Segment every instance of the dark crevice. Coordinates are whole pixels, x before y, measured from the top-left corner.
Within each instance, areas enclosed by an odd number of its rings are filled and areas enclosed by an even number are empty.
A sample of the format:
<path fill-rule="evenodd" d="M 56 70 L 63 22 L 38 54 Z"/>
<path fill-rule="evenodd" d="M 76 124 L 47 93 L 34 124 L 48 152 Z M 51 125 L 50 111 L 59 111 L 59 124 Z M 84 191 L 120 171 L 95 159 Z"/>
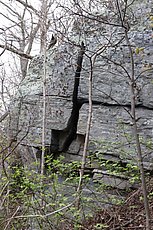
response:
<path fill-rule="evenodd" d="M 72 108 L 71 115 L 68 121 L 67 126 L 63 131 L 65 133 L 66 137 L 63 144 L 61 151 L 64 152 L 66 152 L 68 149 L 73 140 L 76 139 L 77 127 L 79 116 L 79 111 L 81 107 L 84 102 L 83 100 L 78 99 L 78 86 L 79 88 L 81 70 L 82 68 L 83 56 L 85 52 L 85 47 L 83 41 L 80 48 L 80 51 L 78 55 L 77 64 L 77 68 L 75 74 L 74 88 L 73 92 L 72 103 L 73 103 Z"/>
<path fill-rule="evenodd" d="M 66 137 L 62 147 L 62 152 L 63 152 L 67 151 L 70 145 L 75 138 L 76 140 L 77 133 L 76 135 L 77 131 L 77 127 L 79 116 L 79 111 L 82 105 L 83 104 L 76 103 L 74 108 L 72 110 L 71 115 L 68 122 L 66 129 L 62 131 L 66 134 Z"/>
<path fill-rule="evenodd" d="M 53 153 L 58 153 L 59 149 L 59 143 L 60 133 L 61 131 L 60 130 L 56 130 L 52 129 L 51 134 L 51 140 L 50 151 L 51 155 Z"/>
<path fill-rule="evenodd" d="M 53 153 L 53 157 L 54 159 L 58 157 L 61 152 L 66 152 L 74 139 L 76 139 L 77 135 L 77 127 L 79 116 L 79 111 L 81 107 L 86 101 L 86 99 L 78 99 L 78 91 L 80 80 L 81 69 L 82 69 L 83 56 L 85 52 L 85 47 L 83 42 L 82 42 L 78 56 L 77 62 L 77 66 L 75 74 L 74 86 L 72 100 L 72 109 L 70 117 L 68 121 L 67 126 L 64 130 L 56 130 L 52 129 L 51 132 L 51 143 L 49 147 L 47 146 L 45 149 L 45 155 L 52 155 Z M 63 143 L 61 147 L 61 142 L 63 142 Z M 64 138 L 64 142 L 63 140 Z"/>

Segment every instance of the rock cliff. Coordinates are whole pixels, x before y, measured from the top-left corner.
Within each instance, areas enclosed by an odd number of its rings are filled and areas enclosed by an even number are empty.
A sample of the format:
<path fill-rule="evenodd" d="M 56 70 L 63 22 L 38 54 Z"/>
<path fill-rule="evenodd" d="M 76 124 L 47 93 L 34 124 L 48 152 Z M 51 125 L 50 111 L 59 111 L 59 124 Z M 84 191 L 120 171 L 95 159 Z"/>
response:
<path fill-rule="evenodd" d="M 93 69 L 93 114 L 90 134 L 89 155 L 93 154 L 96 160 L 90 164 L 94 174 L 94 179 L 100 179 L 104 174 L 103 179 L 108 180 L 106 171 L 99 167 L 97 161 L 101 158 L 112 161 L 125 163 L 131 159 L 135 165 L 137 162 L 137 154 L 133 140 L 131 116 L 130 115 L 130 97 L 129 76 L 131 73 L 131 61 L 128 48 L 125 40 L 125 36 L 123 28 L 105 24 L 103 26 L 98 20 L 100 16 L 97 14 L 97 20 L 85 18 L 83 22 L 76 20 L 74 28 L 72 31 L 71 42 L 60 41 L 58 45 L 47 51 L 46 68 L 47 77 L 46 80 L 46 121 L 45 144 L 47 149 L 55 154 L 64 154 L 66 161 L 81 160 L 81 158 L 86 131 L 86 125 L 88 114 L 88 80 L 91 70 L 90 60 L 91 56 L 97 52 L 100 47 L 103 47 L 103 52 L 99 53 L 95 61 Z M 152 144 L 153 136 L 153 41 L 152 22 L 150 18 L 152 14 L 151 1 L 146 2 L 142 0 L 142 3 L 135 3 L 134 7 L 135 11 L 135 15 L 133 17 L 129 7 L 129 17 L 131 13 L 131 22 L 128 34 L 133 52 L 135 66 L 136 92 L 136 112 L 140 138 L 141 138 L 145 169 L 153 170 L 153 146 Z M 30 64 L 27 76 L 21 83 L 18 91 L 11 105 L 11 122 L 10 131 L 17 139 L 20 143 L 20 152 L 24 163 L 28 163 L 37 156 L 41 148 L 43 95 L 42 90 L 43 62 L 43 56 L 38 55 L 34 57 Z M 80 52 L 81 40 L 85 45 L 85 56 L 84 54 L 80 79 L 77 90 L 78 111 L 74 111 L 73 97 L 75 85 L 78 53 Z M 75 125 L 76 128 L 66 149 L 62 148 L 68 134 L 66 131 L 70 122 Z M 74 121 L 70 121 L 74 112 Z M 121 188 L 127 187 L 126 182 Z M 120 181 L 115 182 L 120 184 Z"/>

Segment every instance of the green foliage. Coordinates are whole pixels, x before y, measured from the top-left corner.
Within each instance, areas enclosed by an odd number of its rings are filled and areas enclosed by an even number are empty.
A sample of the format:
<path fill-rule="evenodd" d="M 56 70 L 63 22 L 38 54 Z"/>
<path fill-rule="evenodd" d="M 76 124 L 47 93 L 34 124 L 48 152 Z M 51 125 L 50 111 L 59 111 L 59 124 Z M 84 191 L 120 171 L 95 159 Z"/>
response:
<path fill-rule="evenodd" d="M 135 51 L 134 51 L 136 55 L 141 54 L 139 53 L 144 53 L 144 47 L 136 47 Z"/>
<path fill-rule="evenodd" d="M 33 217 L 14 219 L 12 218 L 9 224 L 9 229 L 13 229 L 20 230 L 22 225 L 24 229 L 28 229 L 28 225 L 32 226 L 33 229 L 44 229 L 42 230 L 52 229 L 56 230 L 61 229 L 61 226 L 69 222 L 73 225 L 73 229 L 79 229 L 81 225 L 82 220 L 93 214 L 98 208 L 93 202 L 93 198 L 81 192 L 80 207 L 79 211 L 75 204 L 72 205 L 68 208 L 64 208 L 74 200 L 75 200 L 79 179 L 79 172 L 81 163 L 77 161 L 66 163 L 64 157 L 60 157 L 54 160 L 53 156 L 45 156 L 45 175 L 41 175 L 36 171 L 37 165 L 30 166 L 33 170 L 18 164 L 8 169 L 9 175 L 8 179 L 4 174 L 1 179 L 0 189 L 3 191 L 1 200 L 2 202 L 2 212 L 0 218 L 0 225 L 5 227 L 9 218 L 14 214 L 18 207 L 20 208 L 16 215 L 28 216 L 30 215 L 35 217 Z M 100 141 L 94 143 L 97 148 L 96 154 L 90 154 L 88 161 L 87 167 L 94 167 L 91 162 L 93 162 L 101 169 L 105 169 L 109 174 L 122 177 L 123 176 L 129 178 L 130 182 L 133 183 L 139 181 L 139 170 L 136 162 L 129 160 L 128 163 L 124 161 L 128 154 L 123 148 L 120 152 L 122 158 L 117 161 L 104 159 L 104 153 L 118 150 L 123 143 L 118 141 L 112 143 L 111 141 Z M 95 197 L 97 196 L 97 200 L 101 199 L 101 203 L 107 203 L 109 199 L 109 204 L 121 205 L 124 201 L 114 196 L 100 198 L 96 194 L 102 194 L 110 189 L 105 183 L 97 184 L 97 189 L 94 195 Z M 90 180 L 90 175 L 85 174 L 83 178 L 83 186 L 86 186 Z M 94 229 L 106 229 L 105 225 L 97 224 Z M 128 142 L 132 141 L 131 134 L 126 133 L 125 137 Z M 145 142 L 142 138 L 141 142 L 144 142 L 148 148 L 152 147 L 151 141 Z M 48 217 L 45 217 L 46 213 Z"/>
<path fill-rule="evenodd" d="M 29 170 L 28 167 L 23 167 L 20 165 L 16 165 L 8 169 L 9 173 L 9 178 L 3 175 L 0 185 L 0 189 L 3 191 L 1 201 L 3 202 L 1 215 L 0 218 L 0 229 L 4 229 L 7 224 L 9 219 L 16 211 L 20 207 L 18 213 L 17 211 L 16 216 L 32 216 L 25 218 L 12 218 L 8 226 L 8 229 L 13 229 L 20 230 L 22 225 L 22 229 L 28 229 L 29 223 L 32 229 L 41 229 L 45 230 L 50 229 L 61 229 L 62 224 L 65 224 L 66 221 L 73 223 L 74 229 L 79 229 L 81 225 L 82 218 L 84 218 L 91 213 L 84 213 L 84 206 L 90 204 L 90 198 L 85 196 L 81 193 L 81 211 L 76 207 L 75 203 L 68 208 L 65 209 L 64 207 L 71 203 L 76 197 L 76 191 L 78 184 L 79 179 L 79 175 L 80 163 L 75 161 L 71 163 L 65 163 L 63 157 L 57 159 L 53 159 L 53 157 L 48 156 L 46 157 L 47 167 L 46 172 L 43 176 L 35 171 L 36 165 L 32 165 L 34 169 Z M 89 179 L 89 175 L 84 175 L 84 183 L 87 183 Z M 48 214 L 55 212 L 54 214 L 48 215 Z M 47 215 L 49 216 L 45 217 L 46 213 Z"/>
<path fill-rule="evenodd" d="M 100 159 L 100 163 L 101 167 L 105 168 L 110 175 L 113 175 L 123 177 L 129 178 L 129 180 L 131 183 L 140 182 L 140 175 L 139 168 L 138 166 L 133 164 L 133 163 L 129 161 L 129 163 L 124 163 L 121 161 L 114 162 L 110 160 Z"/>

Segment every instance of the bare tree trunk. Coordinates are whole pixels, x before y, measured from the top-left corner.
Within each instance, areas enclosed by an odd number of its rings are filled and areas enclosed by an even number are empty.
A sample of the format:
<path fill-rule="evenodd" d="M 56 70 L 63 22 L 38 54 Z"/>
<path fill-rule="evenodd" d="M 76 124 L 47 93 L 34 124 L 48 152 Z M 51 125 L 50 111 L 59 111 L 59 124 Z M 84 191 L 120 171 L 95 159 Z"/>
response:
<path fill-rule="evenodd" d="M 92 55 L 94 56 L 89 57 L 90 63 L 89 83 L 88 95 L 89 103 L 88 117 L 86 129 L 86 134 L 83 153 L 82 160 L 82 162 L 80 172 L 80 177 L 79 184 L 77 190 L 78 198 L 76 203 L 78 210 L 80 206 L 80 195 L 81 195 L 83 179 L 85 167 L 87 155 L 88 152 L 89 140 L 90 131 L 92 118 L 92 92 L 93 76 L 94 66 L 97 56 L 101 55 L 101 53 L 105 50 L 105 46 L 104 48 L 103 46 L 99 48 L 96 53 Z"/>
<path fill-rule="evenodd" d="M 128 32 L 129 28 L 128 22 L 125 21 L 125 15 L 123 15 L 123 12 L 121 8 L 120 1 L 118 0 L 116 0 L 116 4 L 120 20 L 122 27 L 124 30 L 125 38 L 128 48 L 130 56 L 131 62 L 131 68 L 130 81 L 131 101 L 131 114 L 133 126 L 133 134 L 136 144 L 137 153 L 138 157 L 139 168 L 141 177 L 142 188 L 144 201 L 144 205 L 146 218 L 146 230 L 150 230 L 151 229 L 150 224 L 150 215 L 149 204 L 147 195 L 147 189 L 145 175 L 143 163 L 143 160 L 141 146 L 138 132 L 136 116 L 136 102 L 135 83 L 136 85 L 135 78 L 135 67 L 133 53 L 130 41 L 128 36 Z M 127 3 L 126 1 L 125 10 L 124 12 L 126 12 Z"/>
<path fill-rule="evenodd" d="M 146 217 L 146 230 L 150 230 L 150 215 L 149 204 L 147 195 L 147 188 L 146 184 L 144 168 L 143 164 L 143 160 L 141 146 L 138 131 L 136 119 L 136 106 L 135 83 L 135 76 L 134 65 L 134 61 L 133 54 L 130 42 L 128 36 L 126 28 L 125 30 L 125 37 L 128 47 L 131 59 L 131 77 L 130 82 L 131 100 L 131 115 L 132 119 L 133 127 L 134 138 L 136 142 L 136 146 L 137 150 L 138 160 L 141 177 L 142 188 L 144 200 L 145 213 Z"/>
<path fill-rule="evenodd" d="M 89 92 L 88 96 L 89 100 L 89 104 L 88 117 L 86 129 L 86 133 L 84 147 L 82 159 L 82 162 L 80 171 L 80 175 L 79 184 L 77 190 L 78 199 L 77 200 L 77 207 L 79 210 L 80 206 L 80 197 L 82 189 L 83 178 L 85 167 L 87 155 L 88 151 L 89 139 L 91 125 L 92 115 L 92 87 L 93 71 L 93 65 L 92 58 L 90 58 L 90 66 L 89 83 L 89 89 L 88 93 Z"/>
<path fill-rule="evenodd" d="M 43 106 L 42 123 L 42 147 L 41 164 L 41 172 L 42 176 L 44 173 L 45 149 L 45 132 L 46 114 L 46 42 L 47 24 L 47 0 L 43 0 L 45 1 L 42 1 L 42 5 L 41 10 L 42 13 L 41 18 L 41 53 L 43 56 L 43 74 L 42 78 L 43 86 Z"/>

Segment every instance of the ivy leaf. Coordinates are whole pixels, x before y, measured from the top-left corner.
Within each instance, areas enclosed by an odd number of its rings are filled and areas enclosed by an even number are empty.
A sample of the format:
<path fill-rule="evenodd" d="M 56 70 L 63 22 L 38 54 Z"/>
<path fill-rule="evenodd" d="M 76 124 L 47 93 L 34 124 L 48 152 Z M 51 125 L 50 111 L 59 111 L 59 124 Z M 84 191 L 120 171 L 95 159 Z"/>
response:
<path fill-rule="evenodd" d="M 136 46 L 135 52 L 137 55 L 141 52 L 144 52 L 144 47 L 139 47 L 141 48 L 137 47 Z"/>
<path fill-rule="evenodd" d="M 138 47 L 136 47 L 135 52 L 138 56 L 139 53 L 140 52 Z"/>

